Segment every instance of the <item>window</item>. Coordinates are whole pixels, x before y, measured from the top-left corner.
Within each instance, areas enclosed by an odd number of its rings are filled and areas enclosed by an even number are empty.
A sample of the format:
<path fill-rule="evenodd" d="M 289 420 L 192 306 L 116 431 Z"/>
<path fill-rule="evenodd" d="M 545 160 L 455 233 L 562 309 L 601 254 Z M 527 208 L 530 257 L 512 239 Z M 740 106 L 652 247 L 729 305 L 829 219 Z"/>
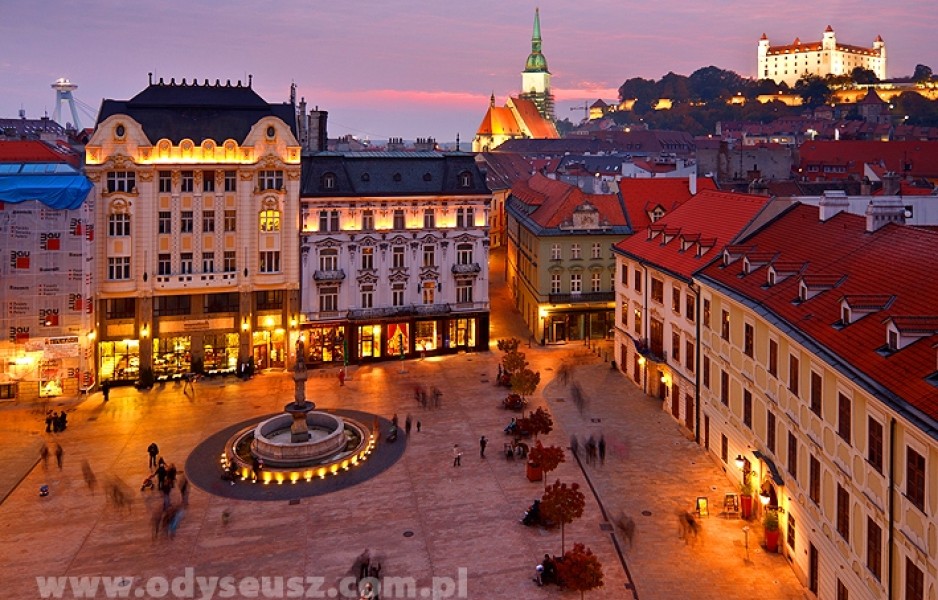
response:
<path fill-rule="evenodd" d="M 464 188 L 468 188 L 472 187 L 473 182 L 473 178 L 471 173 L 467 171 L 464 171 L 459 174 L 459 187 Z"/>
<path fill-rule="evenodd" d="M 774 455 L 776 451 L 776 417 L 774 413 L 770 411 L 766 411 L 766 449 Z"/>
<path fill-rule="evenodd" d="M 872 417 L 868 417 L 868 461 L 879 473 L 883 473 L 883 425 Z"/>
<path fill-rule="evenodd" d="M 774 377 L 778 377 L 778 343 L 774 340 L 769 340 L 768 365 L 767 364 L 768 372 Z"/>
<path fill-rule="evenodd" d="M 120 192 L 129 193 L 133 191 L 135 187 L 135 172 L 131 171 L 108 171 L 106 178 L 106 188 L 108 193 Z"/>
<path fill-rule="evenodd" d="M 577 260 L 581 258 L 581 252 L 579 243 L 573 243 L 570 245 L 571 255 L 571 259 Z"/>
<path fill-rule="evenodd" d="M 424 229 L 432 229 L 436 227 L 435 222 L 435 213 L 433 209 L 425 209 L 424 214 L 423 225 Z"/>
<path fill-rule="evenodd" d="M 673 364 L 680 364 L 681 349 L 680 346 L 681 340 L 681 336 L 680 332 L 674 331 L 672 332 L 671 349 L 671 355 L 673 359 Z"/>
<path fill-rule="evenodd" d="M 224 210 L 224 232 L 235 232 L 236 230 L 237 222 L 236 211 L 232 210 Z"/>
<path fill-rule="evenodd" d="M 469 265 L 473 263 L 473 245 L 468 243 L 466 244 L 457 244 L 457 264 L 462 265 Z"/>
<path fill-rule="evenodd" d="M 194 171 L 189 170 L 181 171 L 181 192 L 188 193 L 193 192 L 194 188 Z"/>
<path fill-rule="evenodd" d="M 202 172 L 202 182 L 203 192 L 210 192 L 210 193 L 215 191 L 215 170 L 207 170 Z"/>
<path fill-rule="evenodd" d="M 813 455 L 809 457 L 809 497 L 816 505 L 820 505 L 821 475 L 821 468 L 819 460 Z"/>
<path fill-rule="evenodd" d="M 130 215 L 124 214 L 111 214 L 108 218 L 108 234 L 112 237 L 121 237 L 131 235 L 130 228 Z"/>
<path fill-rule="evenodd" d="M 729 341 L 730 337 L 730 316 L 728 310 L 721 310 L 721 338 L 724 340 Z"/>
<path fill-rule="evenodd" d="M 215 231 L 215 212 L 212 210 L 205 210 L 202 214 L 202 233 L 209 233 Z"/>
<path fill-rule="evenodd" d="M 163 276 L 170 275 L 172 271 L 171 268 L 171 255 L 167 253 L 159 254 L 158 255 L 157 274 Z"/>
<path fill-rule="evenodd" d="M 235 292 L 226 293 L 206 294 L 203 298 L 203 312 L 208 313 L 229 313 L 238 312 L 239 308 L 239 293 Z"/>
<path fill-rule="evenodd" d="M 924 600 L 924 572 L 914 564 L 911 558 L 906 557 L 905 566 L 905 593 L 904 600 Z"/>
<path fill-rule="evenodd" d="M 474 213 L 473 208 L 458 208 L 456 215 L 456 226 L 459 228 L 468 228 L 474 226 Z"/>
<path fill-rule="evenodd" d="M 638 307 L 634 309 L 634 332 L 638 335 L 642 335 L 643 328 L 642 317 L 642 309 Z"/>
<path fill-rule="evenodd" d="M 421 288 L 422 296 L 422 300 L 423 304 L 427 305 L 434 304 L 435 298 L 436 283 L 432 281 L 424 281 Z"/>
<path fill-rule="evenodd" d="M 339 231 L 339 212 L 335 210 L 330 211 L 324 210 L 319 212 L 319 232 Z"/>
<path fill-rule="evenodd" d="M 721 458 L 724 463 L 728 462 L 728 439 L 725 434 L 721 434 Z"/>
<path fill-rule="evenodd" d="M 693 341 L 689 339 L 685 341 L 685 368 L 690 372 L 694 372 L 695 368 L 695 349 Z"/>
<path fill-rule="evenodd" d="M 711 303 L 709 299 L 703 299 L 703 325 L 709 329 L 711 325 Z"/>
<path fill-rule="evenodd" d="M 336 175 L 331 172 L 326 172 L 321 177 L 320 184 L 322 189 L 327 190 L 331 190 L 335 189 L 336 185 Z"/>
<path fill-rule="evenodd" d="M 405 246 L 394 246 L 392 249 L 392 268 L 405 268 Z"/>
<path fill-rule="evenodd" d="M 797 440 L 795 436 L 792 432 L 788 432 L 788 458 L 787 471 L 797 480 L 797 461 L 798 453 Z"/>
<path fill-rule="evenodd" d="M 823 381 L 821 375 L 811 370 L 810 407 L 811 411 L 818 416 L 822 418 L 822 403 Z"/>
<path fill-rule="evenodd" d="M 373 231 L 375 226 L 374 221 L 374 212 L 371 210 L 364 210 L 362 214 L 362 231 Z"/>
<path fill-rule="evenodd" d="M 182 211 L 180 217 L 180 233 L 191 233 L 193 230 L 193 211 Z"/>
<path fill-rule="evenodd" d="M 402 230 L 406 228 L 405 218 L 405 214 L 403 209 L 395 209 L 393 215 L 393 229 L 398 230 Z"/>
<path fill-rule="evenodd" d="M 850 541 L 850 497 L 848 491 L 839 483 L 837 484 L 836 507 L 836 529 L 843 539 L 848 542 Z"/>
<path fill-rule="evenodd" d="M 662 281 L 652 277 L 651 282 L 651 299 L 659 304 L 663 304 L 663 290 L 664 286 Z"/>
<path fill-rule="evenodd" d="M 338 250 L 333 248 L 329 249 L 322 249 L 319 253 L 319 266 L 321 271 L 334 271 L 338 269 Z"/>
<path fill-rule="evenodd" d="M 260 232 L 276 232 L 280 230 L 280 210 L 264 210 L 260 212 Z"/>
<path fill-rule="evenodd" d="M 797 396 L 799 393 L 799 373 L 800 375 L 799 359 L 793 355 L 789 355 L 789 382 L 788 386 L 790 391 Z"/>
<path fill-rule="evenodd" d="M 171 234 L 171 225 L 172 223 L 171 212 L 167 211 L 159 211 L 158 214 L 158 234 Z"/>
<path fill-rule="evenodd" d="M 262 273 L 271 273 L 280 272 L 280 251 L 264 251 L 259 253 L 259 271 Z"/>
<path fill-rule="evenodd" d="M 672 287 L 672 309 L 675 313 L 680 314 L 681 312 L 681 290 L 676 287 Z"/>
<path fill-rule="evenodd" d="M 899 342 L 898 337 L 898 333 L 892 330 L 888 330 L 887 346 L 890 351 L 894 351 L 898 350 Z"/>
<path fill-rule="evenodd" d="M 236 251 L 225 251 L 223 257 L 223 271 L 228 273 L 235 272 L 237 268 L 236 261 Z"/>
<path fill-rule="evenodd" d="M 573 294 L 577 294 L 581 293 L 582 289 L 582 279 L 581 274 L 575 273 L 570 275 L 570 292 Z"/>
<path fill-rule="evenodd" d="M 328 286 L 319 288 L 319 308 L 320 312 L 334 312 L 338 310 L 338 288 L 334 286 Z"/>
<path fill-rule="evenodd" d="M 696 317 L 695 312 L 695 298 L 696 297 L 689 293 L 685 297 L 685 316 L 689 322 L 695 322 Z"/>
<path fill-rule="evenodd" d="M 592 272 L 591 275 L 591 292 L 600 292 L 601 290 L 602 276 L 601 272 Z"/>
<path fill-rule="evenodd" d="M 744 354 L 751 358 L 754 356 L 754 329 L 753 325 L 749 323 L 744 323 Z"/>
<path fill-rule="evenodd" d="M 130 257 L 108 257 L 108 280 L 114 281 L 130 279 Z"/>
<path fill-rule="evenodd" d="M 836 600 L 849 600 L 849 594 L 848 590 L 839 577 L 836 580 Z"/>
<path fill-rule="evenodd" d="M 367 246 L 361 248 L 361 270 L 374 270 L 374 247 Z"/>
<path fill-rule="evenodd" d="M 592 250 L 591 255 L 593 259 L 600 259 L 601 257 L 602 248 L 601 243 L 597 242 L 592 244 Z"/>
<path fill-rule="evenodd" d="M 457 303 L 473 303 L 473 286 L 471 281 L 458 281 L 456 284 L 456 289 Z"/>
<path fill-rule="evenodd" d="M 215 269 L 214 264 L 214 252 L 203 252 L 202 257 L 202 273 L 214 273 Z"/>
<path fill-rule="evenodd" d="M 787 521 L 787 543 L 792 552 L 795 550 L 796 531 L 796 526 L 795 517 L 789 513 Z"/>
<path fill-rule="evenodd" d="M 633 287 L 636 292 L 641 293 L 642 289 L 642 279 L 641 272 L 637 267 L 634 272 Z"/>
<path fill-rule="evenodd" d="M 392 286 L 392 306 L 398 307 L 404 305 L 404 301 L 405 283 L 393 283 Z"/>
<path fill-rule="evenodd" d="M 237 172 L 233 170 L 226 170 L 224 173 L 224 192 L 235 192 L 237 189 Z"/>
<path fill-rule="evenodd" d="M 551 247 L 551 260 L 561 260 L 562 256 L 561 255 L 561 245 L 557 243 L 553 243 Z"/>
<path fill-rule="evenodd" d="M 262 170 L 258 172 L 258 187 L 260 191 L 269 190 L 281 190 L 283 187 L 283 170 Z"/>
<path fill-rule="evenodd" d="M 925 457 L 920 454 L 911 448 L 907 446 L 906 491 L 906 495 L 910 502 L 918 508 L 923 511 L 925 510 L 925 487 L 926 483 L 925 468 Z"/>
<path fill-rule="evenodd" d="M 710 360 L 709 356 L 704 355 L 702 362 L 702 382 L 704 387 L 708 389 L 710 388 Z"/>
<path fill-rule="evenodd" d="M 550 294 L 559 294 L 561 290 L 561 278 L 560 274 L 552 273 L 550 277 Z"/>
<path fill-rule="evenodd" d="M 172 193 L 172 175 L 170 171 L 158 171 L 158 187 L 159 193 Z"/>
<path fill-rule="evenodd" d="M 838 435 L 850 445 L 852 438 L 852 403 L 850 398 L 841 393 L 838 396 Z"/>
<path fill-rule="evenodd" d="M 191 274 L 193 271 L 193 253 L 189 252 L 180 254 L 180 274 Z"/>
<path fill-rule="evenodd" d="M 881 582 L 882 572 L 882 529 L 873 518 L 868 516 L 867 519 L 867 567 L 877 580 Z"/>
<path fill-rule="evenodd" d="M 136 314 L 135 305 L 136 307 L 136 298 L 132 297 L 128 298 L 120 298 L 108 299 L 106 302 L 106 315 L 107 319 L 117 319 L 134 318 Z"/>
<path fill-rule="evenodd" d="M 744 388 L 743 393 L 743 422 L 746 427 L 752 429 L 752 395 L 750 390 Z"/>
<path fill-rule="evenodd" d="M 721 403 L 729 407 L 729 375 L 727 371 L 721 369 L 721 382 L 720 395 Z"/>
<path fill-rule="evenodd" d="M 173 296 L 158 296 L 153 299 L 153 304 L 154 316 L 163 316 L 186 315 L 190 313 L 191 309 L 191 296 L 185 295 L 175 295 Z"/>
<path fill-rule="evenodd" d="M 361 286 L 361 308 L 365 309 L 369 309 L 373 307 L 373 301 L 374 289 L 373 285 L 368 284 Z"/>
<path fill-rule="evenodd" d="M 423 248 L 423 267 L 430 267 L 435 266 L 435 246 L 429 245 L 425 245 Z"/>

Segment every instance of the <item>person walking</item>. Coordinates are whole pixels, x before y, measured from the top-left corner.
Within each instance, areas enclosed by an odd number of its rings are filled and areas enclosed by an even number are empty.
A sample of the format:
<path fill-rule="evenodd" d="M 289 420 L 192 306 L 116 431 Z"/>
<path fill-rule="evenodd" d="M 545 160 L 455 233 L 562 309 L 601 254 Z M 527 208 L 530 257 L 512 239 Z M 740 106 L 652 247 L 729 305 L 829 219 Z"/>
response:
<path fill-rule="evenodd" d="M 43 470 L 47 470 L 48 466 L 49 452 L 49 447 L 44 443 L 40 450 L 40 456 L 43 466 Z"/>
<path fill-rule="evenodd" d="M 422 421 L 418 420 L 416 422 L 416 429 L 418 433 L 421 432 L 421 422 Z"/>
<path fill-rule="evenodd" d="M 159 453 L 159 449 L 157 444 L 154 442 L 148 446 L 147 451 L 149 457 L 149 461 L 148 468 L 152 469 L 157 466 L 157 457 Z"/>
<path fill-rule="evenodd" d="M 161 491 L 163 487 L 167 472 L 165 462 L 161 456 L 158 460 L 157 467 L 155 472 L 157 479 L 157 488 Z"/>
<path fill-rule="evenodd" d="M 480 439 L 479 443 L 480 449 L 480 458 L 485 458 L 485 451 L 487 443 L 487 438 L 483 435 Z"/>
<path fill-rule="evenodd" d="M 405 432 L 408 436 L 409 435 L 411 430 L 412 424 L 412 419 L 410 414 L 408 414 L 405 419 Z"/>
<path fill-rule="evenodd" d="M 182 506 L 188 506 L 189 487 L 189 483 L 187 478 L 184 473 L 179 476 L 179 489 L 181 497 Z"/>
<path fill-rule="evenodd" d="M 598 443 L 598 451 L 600 463 L 602 465 L 604 465 L 605 458 L 606 452 L 606 444 L 605 440 L 604 435 L 601 434 Z"/>
<path fill-rule="evenodd" d="M 55 443 L 55 448 L 54 452 L 57 464 L 58 469 L 61 470 L 63 463 L 63 457 L 64 451 L 62 447 L 59 443 Z"/>
<path fill-rule="evenodd" d="M 52 429 L 54 420 L 53 411 L 49 410 L 47 413 L 45 420 L 46 428 L 46 432 L 52 432 Z"/>
<path fill-rule="evenodd" d="M 109 401 L 109 396 L 111 384 L 110 385 L 110 380 L 105 380 L 102 384 L 101 388 L 103 396 L 103 400 L 105 403 Z"/>
<path fill-rule="evenodd" d="M 462 452 L 461 452 L 458 444 L 454 444 L 453 451 L 453 467 L 457 467 L 461 465 L 461 460 Z"/>

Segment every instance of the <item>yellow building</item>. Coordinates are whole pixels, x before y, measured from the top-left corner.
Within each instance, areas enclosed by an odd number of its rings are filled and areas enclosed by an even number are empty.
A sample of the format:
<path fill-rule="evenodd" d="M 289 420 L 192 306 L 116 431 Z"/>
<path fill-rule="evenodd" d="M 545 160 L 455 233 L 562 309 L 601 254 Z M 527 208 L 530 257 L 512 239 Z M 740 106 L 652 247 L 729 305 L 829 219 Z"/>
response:
<path fill-rule="evenodd" d="M 295 136 L 296 115 L 293 104 L 268 104 L 247 84 L 151 82 L 147 88 L 128 101 L 104 100 L 93 136 L 86 147 L 87 176 L 95 183 L 95 250 L 97 258 L 96 328 L 98 380 L 141 383 L 179 377 L 189 372 L 225 373 L 248 368 L 284 367 L 293 352 L 298 322 L 298 257 L 300 146 Z"/>

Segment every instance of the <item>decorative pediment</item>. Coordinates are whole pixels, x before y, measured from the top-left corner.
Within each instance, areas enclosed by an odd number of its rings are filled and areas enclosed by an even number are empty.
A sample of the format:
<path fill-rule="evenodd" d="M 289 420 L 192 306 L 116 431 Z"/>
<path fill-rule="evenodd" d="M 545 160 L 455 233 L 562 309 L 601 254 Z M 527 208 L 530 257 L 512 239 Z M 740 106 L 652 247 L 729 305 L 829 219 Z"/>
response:
<path fill-rule="evenodd" d="M 439 279 L 440 275 L 439 270 L 435 267 L 422 267 L 419 274 L 419 279 L 422 281 L 431 280 L 435 281 Z"/>
<path fill-rule="evenodd" d="M 318 248 L 339 248 L 343 246 L 343 243 L 339 240 L 330 237 L 314 242 L 314 245 Z"/>
<path fill-rule="evenodd" d="M 373 284 L 378 282 L 379 278 L 375 270 L 363 270 L 359 272 L 356 281 L 360 284 Z"/>
<path fill-rule="evenodd" d="M 453 238 L 455 243 L 474 243 L 477 237 L 467 233 L 463 233 Z"/>
<path fill-rule="evenodd" d="M 396 245 L 405 245 L 409 240 L 405 237 L 399 234 L 395 235 L 389 240 L 391 244 Z"/>
<path fill-rule="evenodd" d="M 388 277 L 389 281 L 393 283 L 402 282 L 406 282 L 410 280 L 409 271 L 407 268 L 392 268 L 389 273 Z"/>

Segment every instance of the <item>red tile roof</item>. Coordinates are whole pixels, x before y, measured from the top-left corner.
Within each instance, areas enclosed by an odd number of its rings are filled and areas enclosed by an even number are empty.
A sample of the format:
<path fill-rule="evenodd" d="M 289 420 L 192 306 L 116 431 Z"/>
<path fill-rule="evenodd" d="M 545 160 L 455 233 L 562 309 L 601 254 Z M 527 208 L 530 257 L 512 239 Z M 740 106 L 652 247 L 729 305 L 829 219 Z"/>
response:
<path fill-rule="evenodd" d="M 517 182 L 512 189 L 512 195 L 527 204 L 536 207 L 529 215 L 534 222 L 545 228 L 557 228 L 562 224 L 571 220 L 574 210 L 585 202 L 589 202 L 598 209 L 601 223 L 611 226 L 626 226 L 628 221 L 616 194 L 586 194 L 576 186 L 551 179 L 539 173 L 525 181 Z"/>
<path fill-rule="evenodd" d="M 676 208 L 691 198 L 688 178 L 622 178 L 618 183 L 620 192 L 626 203 L 633 230 L 638 232 L 651 224 L 651 219 L 648 213 L 660 205 L 666 211 L 670 211 Z M 716 185 L 711 178 L 697 178 L 698 191 L 709 190 L 716 190 Z"/>
<path fill-rule="evenodd" d="M 938 252 L 938 233 L 918 228 L 889 224 L 872 233 L 865 232 L 865 217 L 842 212 L 824 222 L 820 221 L 817 208 L 798 204 L 745 240 L 760 252 L 775 251 L 784 262 L 808 264 L 803 277 L 810 278 L 812 274 L 833 275 L 841 279 L 836 289 L 822 292 L 803 302 L 795 302 L 801 277 L 789 277 L 767 288 L 765 270 L 759 269 L 744 275 L 736 264 L 724 267 L 719 263 L 711 264 L 698 274 L 704 285 L 716 285 L 764 313 L 781 329 L 808 347 L 815 344 L 836 358 L 833 362 L 846 376 L 871 389 L 880 397 L 904 400 L 934 419 L 938 417 L 938 388 L 926 379 L 936 372 L 937 313 L 938 279 L 934 275 L 934 257 Z M 935 327 L 931 334 L 893 353 L 876 352 L 887 344 L 885 319 L 901 317 L 900 324 L 909 324 L 908 317 L 924 317 L 928 328 Z M 846 326 L 839 327 L 841 301 L 855 297 L 896 297 L 884 310 L 867 315 Z"/>
<path fill-rule="evenodd" d="M 803 175 L 811 178 L 824 175 L 823 166 L 838 166 L 846 169 L 842 176 L 853 174 L 861 178 L 865 175 L 863 166 L 868 163 L 875 165 L 881 164 L 885 169 L 904 175 L 910 175 L 914 177 L 938 177 L 938 142 L 930 141 L 894 141 L 888 142 L 857 140 L 842 140 L 838 141 L 807 141 L 800 146 L 799 151 L 801 159 L 800 167 Z M 810 171 L 811 166 L 817 166 L 821 171 Z"/>
<path fill-rule="evenodd" d="M 664 235 L 655 235 L 650 239 L 647 233 L 639 233 L 614 245 L 615 249 L 687 279 L 697 270 L 719 255 L 724 245 L 738 235 L 770 201 L 769 197 L 718 191 L 708 189 L 697 194 L 648 228 L 647 232 L 680 232 L 679 236 L 666 242 Z M 696 241 L 707 237 L 708 247 L 701 248 Z M 691 242 L 690 248 L 680 242 Z"/>
<path fill-rule="evenodd" d="M 70 162 L 70 157 L 65 149 L 54 148 L 42 141 L 0 141 L 0 162 L 38 163 L 42 162 L 51 163 Z"/>
<path fill-rule="evenodd" d="M 513 105 L 518 115 L 530 132 L 532 137 L 536 139 L 553 139 L 560 138 L 555 126 L 541 115 L 533 101 L 525 99 L 513 97 L 509 99 L 509 104 Z"/>

